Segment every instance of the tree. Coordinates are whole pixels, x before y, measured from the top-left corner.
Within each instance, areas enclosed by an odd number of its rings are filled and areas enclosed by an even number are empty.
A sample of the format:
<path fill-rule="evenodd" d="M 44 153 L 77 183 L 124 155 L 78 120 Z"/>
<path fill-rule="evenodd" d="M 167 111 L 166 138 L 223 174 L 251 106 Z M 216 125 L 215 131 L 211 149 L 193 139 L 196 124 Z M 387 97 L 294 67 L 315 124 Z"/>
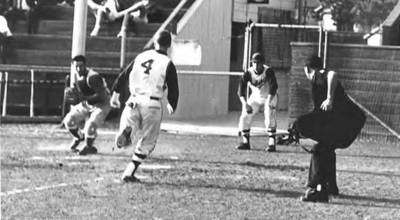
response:
<path fill-rule="evenodd" d="M 333 18 L 336 22 L 339 30 L 345 31 L 347 30 L 351 30 L 354 24 L 359 24 L 363 27 L 364 31 L 368 32 L 372 27 L 379 25 L 384 21 L 391 11 L 395 4 L 400 0 L 320 0 L 321 5 L 331 8 L 332 12 Z"/>

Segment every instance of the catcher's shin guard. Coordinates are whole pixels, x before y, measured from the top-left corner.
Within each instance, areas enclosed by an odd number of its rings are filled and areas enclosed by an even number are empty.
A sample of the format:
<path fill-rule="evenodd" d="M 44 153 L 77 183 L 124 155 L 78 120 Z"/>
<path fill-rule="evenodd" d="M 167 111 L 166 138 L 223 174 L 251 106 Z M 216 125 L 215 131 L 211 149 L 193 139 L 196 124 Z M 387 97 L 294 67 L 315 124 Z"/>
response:
<path fill-rule="evenodd" d="M 84 136 L 80 134 L 79 129 L 69 129 L 69 131 L 73 137 L 73 139 L 69 147 L 72 152 L 78 152 L 78 149 L 77 148 L 80 143 L 80 142 L 84 140 Z"/>

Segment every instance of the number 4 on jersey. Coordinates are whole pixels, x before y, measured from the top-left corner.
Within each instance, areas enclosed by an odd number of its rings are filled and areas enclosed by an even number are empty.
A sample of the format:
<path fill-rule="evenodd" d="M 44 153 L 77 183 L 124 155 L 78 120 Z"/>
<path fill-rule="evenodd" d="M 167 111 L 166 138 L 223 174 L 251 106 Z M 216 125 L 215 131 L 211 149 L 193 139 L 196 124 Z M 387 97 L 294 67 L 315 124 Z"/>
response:
<path fill-rule="evenodd" d="M 146 61 L 141 64 L 141 66 L 145 68 L 145 69 L 144 73 L 146 74 L 150 74 L 150 70 L 152 69 L 152 65 L 154 61 L 153 59 L 150 59 Z"/>

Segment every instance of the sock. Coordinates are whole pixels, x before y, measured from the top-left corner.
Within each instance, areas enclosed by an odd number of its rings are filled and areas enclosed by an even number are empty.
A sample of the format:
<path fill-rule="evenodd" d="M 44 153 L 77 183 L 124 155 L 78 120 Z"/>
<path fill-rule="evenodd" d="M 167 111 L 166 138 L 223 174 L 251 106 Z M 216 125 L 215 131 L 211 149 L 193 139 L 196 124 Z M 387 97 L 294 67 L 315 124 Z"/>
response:
<path fill-rule="evenodd" d="M 89 146 L 93 147 L 93 145 L 95 138 L 86 138 L 86 145 Z"/>
<path fill-rule="evenodd" d="M 276 142 L 275 144 L 276 138 L 276 129 L 268 129 L 268 136 L 269 136 L 268 140 L 269 138 L 268 142 L 268 146 L 275 146 Z"/>
<path fill-rule="evenodd" d="M 122 179 L 123 178 L 127 176 L 133 176 L 133 175 L 137 168 L 137 166 L 136 166 L 134 161 L 131 161 L 128 165 L 124 171 L 122 175 Z"/>
<path fill-rule="evenodd" d="M 81 139 L 81 136 L 79 134 L 79 130 L 77 129 L 69 129 L 69 131 L 74 138 L 77 139 Z"/>
<path fill-rule="evenodd" d="M 242 136 L 242 142 L 248 144 L 250 144 L 250 129 L 246 129 L 248 130 L 244 130 L 241 132 Z"/>

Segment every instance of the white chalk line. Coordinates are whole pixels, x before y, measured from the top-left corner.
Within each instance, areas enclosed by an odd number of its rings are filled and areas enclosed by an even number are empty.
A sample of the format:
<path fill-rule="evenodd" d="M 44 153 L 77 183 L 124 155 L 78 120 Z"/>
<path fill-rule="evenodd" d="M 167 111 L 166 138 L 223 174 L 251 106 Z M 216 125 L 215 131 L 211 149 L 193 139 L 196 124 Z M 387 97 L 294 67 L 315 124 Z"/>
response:
<path fill-rule="evenodd" d="M 37 191 L 41 191 L 59 188 L 77 185 L 83 185 L 88 184 L 92 182 L 98 182 L 104 180 L 104 178 L 102 177 L 91 180 L 88 180 L 80 182 L 70 183 L 62 183 L 53 185 L 41 186 L 36 187 L 32 188 L 20 189 L 15 189 L 10 191 L 2 192 L 1 191 L 0 196 L 7 196 L 25 193 L 33 192 Z"/>
<path fill-rule="evenodd" d="M 160 130 L 168 133 L 179 134 L 190 134 L 211 135 L 238 136 L 238 131 L 237 127 L 227 126 L 202 125 L 198 125 L 183 123 L 178 123 L 162 122 L 161 125 Z M 252 127 L 251 136 L 267 136 L 267 128 L 254 126 Z M 97 134 L 104 135 L 110 135 L 115 136 L 118 132 L 109 130 L 99 129 Z M 286 135 L 288 134 L 287 130 L 281 129 L 277 129 L 277 135 Z M 54 131 L 59 132 L 68 132 L 64 129 L 58 129 L 58 128 Z"/>
<path fill-rule="evenodd" d="M 64 165 L 72 165 L 70 164 L 76 165 L 88 163 L 90 163 L 90 159 L 88 158 L 84 158 L 77 156 L 72 156 L 74 157 L 69 156 L 63 157 L 54 158 L 38 156 L 34 156 L 27 159 L 28 160 L 37 161 L 41 161 L 49 163 L 61 163 Z M 173 167 L 172 165 L 160 164 L 154 164 L 144 163 L 140 166 L 142 170 L 143 169 L 148 170 L 167 169 L 172 169 Z"/>

